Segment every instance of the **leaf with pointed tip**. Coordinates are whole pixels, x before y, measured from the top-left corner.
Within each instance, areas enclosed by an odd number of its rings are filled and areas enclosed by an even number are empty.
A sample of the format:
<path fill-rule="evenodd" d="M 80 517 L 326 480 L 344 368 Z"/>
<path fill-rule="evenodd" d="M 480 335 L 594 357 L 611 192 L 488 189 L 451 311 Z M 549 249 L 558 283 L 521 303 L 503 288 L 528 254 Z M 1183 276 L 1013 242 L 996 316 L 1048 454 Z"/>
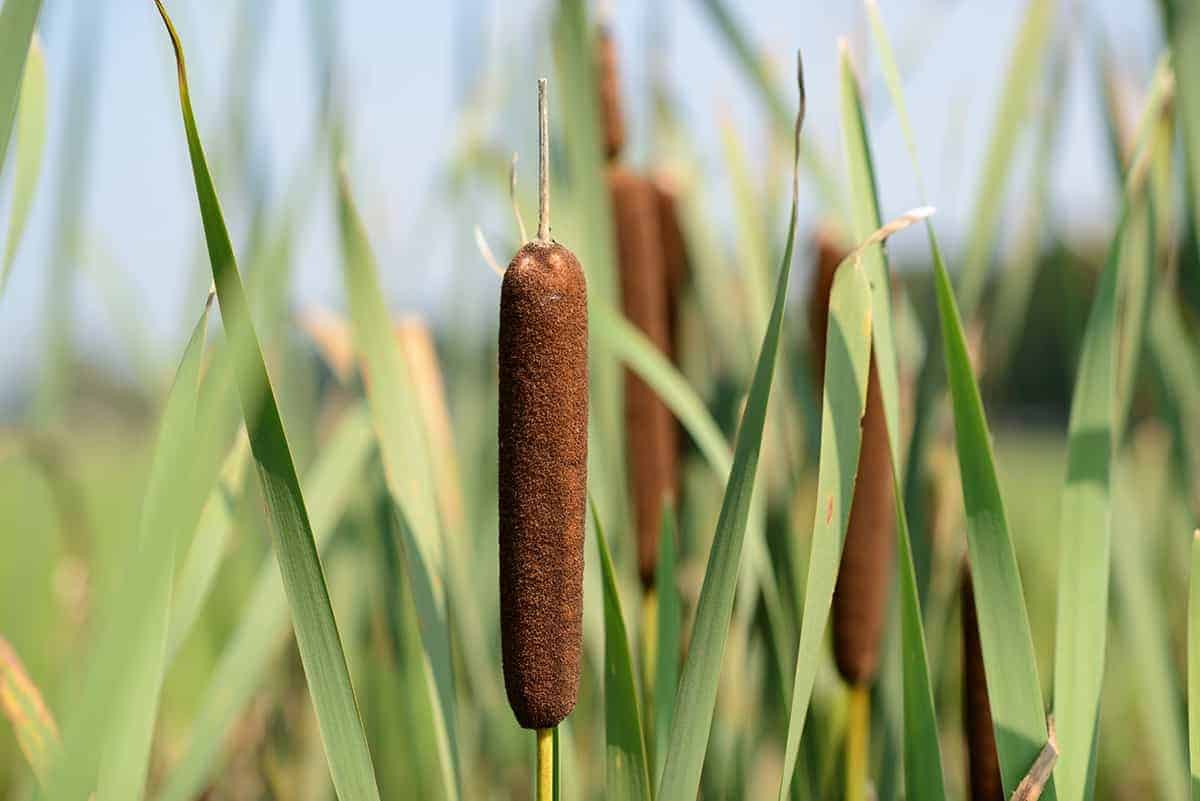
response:
<path fill-rule="evenodd" d="M 3 259 L 0 263 L 0 297 L 3 293 L 28 221 L 41 170 L 47 135 L 47 91 L 46 62 L 39 38 L 35 35 L 30 44 L 28 58 L 25 65 L 16 119 L 17 141 L 12 207 Z M 3 164 L 3 157 L 0 153 L 0 169 Z"/>
<path fill-rule="evenodd" d="M 214 281 L 234 360 L 237 383 L 253 455 L 266 504 L 278 562 L 293 618 L 297 640 L 334 786 L 342 801 L 378 801 L 379 796 L 370 753 L 360 717 L 308 513 L 260 345 L 252 323 L 249 305 L 191 107 L 182 44 L 160 0 L 155 2 L 167 28 L 176 57 L 181 110 Z"/>
<path fill-rule="evenodd" d="M 830 298 L 816 503 L 801 625 L 779 796 L 784 801 L 789 793 L 817 671 L 848 521 L 861 446 L 861 421 L 865 411 L 872 330 L 871 288 L 861 266 L 848 258 L 836 271 Z"/>
<path fill-rule="evenodd" d="M 604 531 L 594 501 L 589 500 L 602 571 L 605 638 L 604 679 L 605 727 L 606 742 L 605 797 L 617 801 L 651 801 L 649 774 L 632 658 L 613 565 Z"/>
<path fill-rule="evenodd" d="M 893 478 L 900 600 L 904 778 L 908 801 L 945 801 L 944 781 L 937 724 L 907 515 L 902 501 L 903 450 L 900 439 L 899 367 L 892 321 L 889 264 L 882 244 L 870 248 L 862 255 L 872 294 L 872 345 L 888 433 Z M 842 53 L 842 120 L 846 154 L 852 186 L 851 198 L 855 219 L 855 237 L 864 238 L 882 225 L 875 174 L 860 89 L 847 50 Z M 898 74 L 877 7 L 872 4 L 868 8 L 886 72 Z"/>

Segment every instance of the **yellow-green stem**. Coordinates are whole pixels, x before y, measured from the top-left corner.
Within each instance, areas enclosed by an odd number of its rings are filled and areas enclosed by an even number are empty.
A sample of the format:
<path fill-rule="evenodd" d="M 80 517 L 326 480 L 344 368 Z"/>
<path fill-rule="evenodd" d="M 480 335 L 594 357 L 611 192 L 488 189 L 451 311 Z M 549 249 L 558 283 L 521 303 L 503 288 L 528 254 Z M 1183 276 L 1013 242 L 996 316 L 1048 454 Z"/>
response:
<path fill-rule="evenodd" d="M 554 774 L 553 739 L 554 728 L 536 729 L 537 748 L 536 779 L 536 801 L 552 801 L 553 797 Z"/>
<path fill-rule="evenodd" d="M 845 741 L 845 766 L 846 770 L 845 791 L 845 801 L 864 801 L 867 797 L 867 779 L 870 733 L 870 688 L 866 685 L 852 687 L 849 692 L 847 727 Z"/>
<path fill-rule="evenodd" d="M 656 678 L 658 647 L 658 606 L 656 588 L 650 587 L 644 591 L 642 599 L 641 654 L 641 668 L 644 729 L 648 749 L 652 749 L 654 741 L 654 689 Z M 648 754 L 652 765 L 655 757 L 653 753 Z"/>

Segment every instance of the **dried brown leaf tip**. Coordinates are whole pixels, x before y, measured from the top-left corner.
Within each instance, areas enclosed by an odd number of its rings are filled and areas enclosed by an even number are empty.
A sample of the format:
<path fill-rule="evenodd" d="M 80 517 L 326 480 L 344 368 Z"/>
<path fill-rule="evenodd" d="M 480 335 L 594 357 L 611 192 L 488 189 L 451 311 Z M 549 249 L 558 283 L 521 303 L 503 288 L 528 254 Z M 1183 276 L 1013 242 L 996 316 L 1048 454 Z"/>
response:
<path fill-rule="evenodd" d="M 587 297 L 584 273 L 575 255 L 556 242 L 532 241 L 519 250 L 506 270 L 501 293 L 499 345 L 499 550 L 503 666 L 508 699 L 519 723 L 526 728 L 547 729 L 563 720 L 575 705 L 579 683 L 582 642 L 582 592 L 588 420 Z"/>
<path fill-rule="evenodd" d="M 892 466 L 878 372 L 872 355 L 869 372 L 865 412 L 862 423 L 862 440 L 855 488 L 832 605 L 835 659 L 842 677 L 853 686 L 870 685 L 878 671 L 886 602 L 894 560 L 894 523 Z M 821 228 L 815 238 L 816 261 L 809 300 L 809 317 L 815 375 L 818 385 L 823 384 L 830 295 L 836 270 L 850 253 L 832 228 Z"/>
<path fill-rule="evenodd" d="M 662 248 L 660 243 L 658 206 L 653 184 L 639 175 L 618 166 L 611 166 L 607 173 L 617 241 L 617 259 L 623 313 L 664 355 L 669 355 L 671 346 Z M 677 431 L 672 414 L 655 392 L 633 370 L 625 371 L 625 408 L 629 486 L 634 504 L 639 572 L 644 587 L 653 587 L 664 503 L 673 500 L 676 487 Z"/>

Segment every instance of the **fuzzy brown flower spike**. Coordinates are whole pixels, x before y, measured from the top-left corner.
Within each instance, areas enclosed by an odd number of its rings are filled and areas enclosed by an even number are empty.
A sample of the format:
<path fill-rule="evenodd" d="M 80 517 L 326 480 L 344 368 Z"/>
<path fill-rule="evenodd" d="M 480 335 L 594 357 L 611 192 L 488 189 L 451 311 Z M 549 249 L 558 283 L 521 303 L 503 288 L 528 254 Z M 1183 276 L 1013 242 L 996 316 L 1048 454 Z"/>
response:
<path fill-rule="evenodd" d="M 610 161 L 617 160 L 625 143 L 625 130 L 623 114 L 620 99 L 620 86 L 617 64 L 616 44 L 607 25 L 601 25 L 598 30 L 596 41 L 596 67 L 599 84 L 599 95 L 603 141 L 606 158 Z"/>
<path fill-rule="evenodd" d="M 499 344 L 499 539 L 502 646 L 505 683 L 511 708 L 522 727 L 545 730 L 557 725 L 574 708 L 579 684 L 582 643 L 582 589 L 588 422 L 587 297 L 584 273 L 572 251 L 548 239 L 548 203 L 543 203 L 538 239 L 521 247 L 505 271 L 501 295 Z M 546 130 L 543 117 L 543 151 Z"/>
<path fill-rule="evenodd" d="M 609 166 L 607 180 L 613 206 L 622 307 L 624 314 L 665 356 L 671 347 L 667 313 L 666 285 L 659 235 L 659 222 L 653 185 L 645 179 L 619 166 Z M 676 482 L 677 429 L 670 411 L 654 391 L 633 370 L 625 371 L 625 410 L 629 485 L 635 512 L 639 573 L 644 587 L 654 586 L 663 505 L 674 498 Z"/>

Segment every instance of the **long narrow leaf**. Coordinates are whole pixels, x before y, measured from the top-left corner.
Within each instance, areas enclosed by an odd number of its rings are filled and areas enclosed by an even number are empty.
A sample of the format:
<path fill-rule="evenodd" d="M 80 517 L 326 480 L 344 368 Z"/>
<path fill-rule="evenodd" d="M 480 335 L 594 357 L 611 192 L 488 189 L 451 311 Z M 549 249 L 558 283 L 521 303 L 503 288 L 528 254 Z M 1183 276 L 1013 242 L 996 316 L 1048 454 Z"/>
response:
<path fill-rule="evenodd" d="M 240 436 L 223 464 L 220 482 L 211 491 L 206 501 L 191 545 L 177 580 L 172 602 L 166 663 L 171 664 L 200 613 L 216 575 L 233 522 L 233 502 L 230 496 L 241 483 L 249 453 L 248 441 Z"/>
<path fill-rule="evenodd" d="M 954 417 L 957 449 L 967 523 L 968 550 L 975 590 L 981 641 L 998 756 L 1006 795 L 1015 790 L 1049 738 L 1031 632 L 1015 554 L 997 478 L 991 441 L 980 395 L 970 364 L 965 336 L 948 275 L 932 225 L 927 228 L 935 270 L 935 287 Z M 1055 787 L 1050 781 L 1041 798 L 1055 801 Z"/>
<path fill-rule="evenodd" d="M 1007 795 L 1014 791 L 1049 738 L 1032 639 L 1016 558 L 999 489 L 991 443 L 980 395 L 968 358 L 965 335 L 954 293 L 933 225 L 925 221 L 934 267 L 934 281 L 946 369 L 950 387 L 963 494 L 967 519 L 968 549 L 976 592 L 981 638 L 1003 784 Z M 913 169 L 920 182 L 921 171 L 902 90 L 895 68 L 890 68 L 889 88 L 909 146 Z M 1036 44 L 1049 11 L 1038 6 L 1043 0 L 1032 0 L 1017 56 Z M 1043 799 L 1054 801 L 1055 789 L 1052 781 L 1043 791 Z M 885 43 L 881 25 L 874 26 L 878 40 Z M 1010 89 L 1020 81 L 1010 76 Z M 1001 144 L 993 144 L 993 150 L 1003 150 Z"/>
<path fill-rule="evenodd" d="M 185 754 L 169 773 L 159 801 L 188 801 L 201 793 L 214 765 L 216 755 L 233 721 L 265 677 L 270 661 L 282 648 L 288 613 L 287 600 L 277 566 L 264 563 L 244 607 L 245 611 L 220 658 L 199 705 L 200 713 L 192 725 Z M 354 490 L 362 483 L 368 457 L 374 450 L 371 427 L 365 409 L 353 408 L 339 422 L 304 478 L 316 545 L 324 552 Z"/>
<path fill-rule="evenodd" d="M 1188 649 L 1187 666 L 1188 672 L 1187 691 L 1191 785 L 1191 801 L 1200 801 L 1200 528 L 1194 534 L 1191 549 L 1191 565 L 1188 613 L 1188 628 L 1187 643 Z"/>
<path fill-rule="evenodd" d="M 698 791 L 713 716 L 722 659 L 729 628 L 763 432 L 782 326 L 792 259 L 797 216 L 796 179 L 794 175 L 789 228 L 771 314 L 740 425 L 731 468 L 699 598 L 688 655 L 683 670 L 675 705 L 676 711 L 657 797 L 661 801 L 692 801 Z M 795 130 L 797 159 L 804 110 L 804 90 L 802 72 L 799 77 L 800 109 Z"/>
<path fill-rule="evenodd" d="M 603 576 L 603 598 L 605 630 L 604 689 L 606 750 L 605 771 L 605 798 L 617 801 L 651 801 L 649 774 L 632 658 L 612 560 L 597 509 L 594 502 L 589 501 Z"/>
<path fill-rule="evenodd" d="M 903 700 L 903 743 L 906 796 L 910 800 L 945 801 L 945 792 L 937 725 L 907 516 L 902 500 L 903 450 L 900 440 L 899 368 L 891 312 L 890 270 L 883 245 L 870 246 L 863 255 L 864 266 L 872 291 L 872 347 L 887 425 L 893 477 L 899 580 Z M 842 121 L 846 155 L 851 178 L 856 237 L 864 237 L 882 225 L 873 164 L 860 89 L 846 48 L 841 53 Z M 868 8 L 889 73 L 898 74 L 877 8 L 871 3 Z"/>
<path fill-rule="evenodd" d="M 238 387 L 253 454 L 267 504 L 275 550 L 293 618 L 296 635 L 334 785 L 342 801 L 375 801 L 379 798 L 373 767 L 304 499 L 260 347 L 227 230 L 203 150 L 190 102 L 182 45 L 160 0 L 155 1 L 169 33 L 177 61 L 181 109 L 213 275 L 224 321 L 234 352 Z"/>
<path fill-rule="evenodd" d="M 1131 341 L 1139 344 L 1123 348 L 1127 359 L 1135 358 L 1142 338 L 1141 319 L 1128 320 L 1122 343 L 1117 342 L 1117 307 L 1123 260 L 1127 259 L 1126 238 L 1141 207 L 1145 172 L 1141 162 L 1129 174 L 1119 218 L 1085 332 L 1073 398 L 1068 436 L 1067 473 L 1060 511 L 1054 702 L 1060 756 L 1054 772 L 1064 801 L 1082 801 L 1093 796 L 1101 687 L 1104 673 L 1110 578 L 1110 545 L 1112 513 L 1110 491 L 1114 437 L 1123 424 L 1118 420 L 1117 347 Z M 1155 121 L 1161 110 L 1163 92 L 1152 93 L 1146 112 Z M 1137 296 L 1126 297 L 1127 305 L 1140 309 L 1145 301 Z M 1152 264 L 1152 255 L 1145 251 L 1140 258 Z M 1143 233 L 1151 234 L 1148 222 Z"/>
<path fill-rule="evenodd" d="M 3 257 L 0 267 L 0 296 L 2 296 L 27 224 L 40 175 L 47 134 L 47 82 L 45 57 L 36 34 L 31 43 L 22 81 L 16 121 L 17 141 L 12 207 Z M 0 155 L 0 168 L 4 157 Z"/>
<path fill-rule="evenodd" d="M 37 20 L 43 0 L 6 0 L 0 11 L 0 170 L 4 165 L 16 115 L 24 67 Z"/>
<path fill-rule="evenodd" d="M 665 507 L 659 546 L 659 555 L 656 571 L 657 624 L 658 640 L 655 647 L 656 663 L 654 670 L 653 707 L 654 764 L 651 779 L 655 788 L 660 778 L 668 747 L 668 739 L 674 714 L 674 707 L 679 675 L 679 656 L 682 614 L 679 593 L 676 583 L 676 526 L 674 510 Z"/>
<path fill-rule="evenodd" d="M 817 670 L 851 506 L 861 444 L 861 420 L 865 411 L 872 324 L 870 287 L 860 264 L 849 260 L 838 268 L 831 294 L 827 341 L 820 453 L 818 466 L 817 497 L 802 619 L 779 795 L 780 801 L 786 799 L 790 788 Z"/>
<path fill-rule="evenodd" d="M 401 519 L 400 530 L 407 549 L 404 562 L 409 571 L 435 694 L 433 705 L 441 765 L 447 792 L 457 799 L 459 786 L 454 676 L 444 587 L 446 571 L 429 448 L 418 402 L 390 322 L 378 282 L 378 273 L 363 224 L 353 203 L 344 173 L 339 182 L 339 206 L 346 282 L 356 345 L 364 361 L 369 406 L 378 437 L 387 485 Z"/>
<path fill-rule="evenodd" d="M 201 360 L 206 340 L 209 309 L 208 302 L 188 344 L 164 409 L 142 510 L 134 569 L 144 575 L 145 593 L 133 600 L 145 610 L 136 616 L 118 646 L 124 648 L 121 676 L 115 688 L 103 688 L 114 697 L 112 721 L 105 736 L 97 792 L 99 801 L 142 798 L 144 790 L 160 693 L 165 671 L 165 653 L 177 542 L 192 528 L 199 513 L 199 500 L 208 485 L 196 486 L 199 436 L 197 412 Z"/>

